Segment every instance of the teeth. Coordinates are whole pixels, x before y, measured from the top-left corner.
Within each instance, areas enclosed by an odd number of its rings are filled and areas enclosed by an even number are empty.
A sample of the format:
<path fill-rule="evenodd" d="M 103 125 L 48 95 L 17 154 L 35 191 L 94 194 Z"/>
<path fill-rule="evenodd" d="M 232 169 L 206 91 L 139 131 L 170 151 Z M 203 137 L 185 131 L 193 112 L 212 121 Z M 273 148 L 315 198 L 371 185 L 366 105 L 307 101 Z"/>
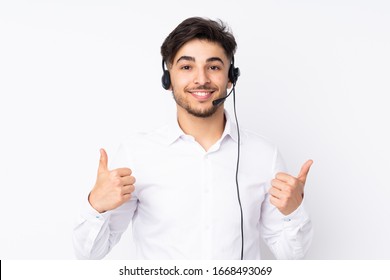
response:
<path fill-rule="evenodd" d="M 203 97 L 210 94 L 209 92 L 192 92 L 192 94 Z"/>

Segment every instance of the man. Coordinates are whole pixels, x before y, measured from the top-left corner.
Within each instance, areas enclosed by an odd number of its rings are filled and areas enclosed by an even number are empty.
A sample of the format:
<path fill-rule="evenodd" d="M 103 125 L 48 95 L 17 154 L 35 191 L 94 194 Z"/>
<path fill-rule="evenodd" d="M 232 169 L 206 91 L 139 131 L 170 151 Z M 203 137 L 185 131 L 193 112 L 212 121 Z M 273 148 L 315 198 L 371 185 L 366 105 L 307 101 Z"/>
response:
<path fill-rule="evenodd" d="M 260 259 L 259 235 L 263 238 L 278 259 L 298 259 L 304 257 L 311 241 L 312 233 L 311 223 L 302 206 L 304 184 L 312 161 L 306 161 L 297 177 L 285 173 L 283 163 L 277 149 L 263 138 L 247 130 L 240 130 L 224 109 L 223 101 L 228 89 L 233 89 L 239 74 L 233 63 L 236 44 L 234 37 L 223 23 L 201 18 L 189 18 L 180 23 L 166 39 L 161 48 L 163 60 L 163 87 L 171 91 L 177 106 L 177 118 L 166 126 L 150 133 L 135 135 L 121 145 L 115 165 L 117 169 L 108 169 L 108 156 L 102 148 L 96 183 L 89 195 L 86 209 L 74 231 L 74 246 L 78 258 L 93 259 L 103 258 L 119 240 L 131 221 L 137 256 L 144 259 Z"/>

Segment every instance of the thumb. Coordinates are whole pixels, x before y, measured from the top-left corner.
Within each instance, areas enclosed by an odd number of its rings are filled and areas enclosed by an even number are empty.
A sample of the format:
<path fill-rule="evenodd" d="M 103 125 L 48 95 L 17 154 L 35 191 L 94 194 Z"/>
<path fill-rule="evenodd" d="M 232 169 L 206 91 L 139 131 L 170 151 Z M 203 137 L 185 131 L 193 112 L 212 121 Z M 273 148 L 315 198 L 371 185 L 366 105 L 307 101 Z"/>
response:
<path fill-rule="evenodd" d="M 98 170 L 99 173 L 102 172 L 108 171 L 108 157 L 106 152 L 103 148 L 101 149 L 100 150 L 100 158 Z"/>
<path fill-rule="evenodd" d="M 305 162 L 302 167 L 298 176 L 298 179 L 303 182 L 305 183 L 308 173 L 312 164 L 313 164 L 313 160 L 309 160 Z"/>

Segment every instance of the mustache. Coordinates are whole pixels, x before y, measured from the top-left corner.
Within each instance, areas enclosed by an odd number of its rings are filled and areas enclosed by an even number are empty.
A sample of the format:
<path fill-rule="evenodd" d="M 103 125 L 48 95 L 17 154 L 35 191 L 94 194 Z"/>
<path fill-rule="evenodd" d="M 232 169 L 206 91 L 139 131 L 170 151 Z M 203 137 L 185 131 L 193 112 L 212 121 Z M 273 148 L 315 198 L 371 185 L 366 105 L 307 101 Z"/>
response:
<path fill-rule="evenodd" d="M 190 91 L 203 90 L 208 90 L 213 91 L 217 90 L 216 88 L 203 85 L 195 88 L 192 88 L 186 89 Z"/>

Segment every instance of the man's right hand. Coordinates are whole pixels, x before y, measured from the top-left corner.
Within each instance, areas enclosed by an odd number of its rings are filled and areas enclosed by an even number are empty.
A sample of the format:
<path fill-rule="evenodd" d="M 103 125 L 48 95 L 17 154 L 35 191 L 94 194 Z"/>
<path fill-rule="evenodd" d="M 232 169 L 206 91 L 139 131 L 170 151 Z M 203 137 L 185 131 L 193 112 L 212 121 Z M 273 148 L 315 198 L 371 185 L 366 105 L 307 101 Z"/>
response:
<path fill-rule="evenodd" d="M 108 168 L 108 156 L 104 149 L 100 149 L 100 159 L 96 183 L 89 195 L 89 202 L 94 209 L 101 213 L 117 208 L 123 204 L 131 198 L 131 194 L 134 190 L 135 177 L 131 176 L 132 172 L 130 168 L 120 168 L 110 171 Z"/>

